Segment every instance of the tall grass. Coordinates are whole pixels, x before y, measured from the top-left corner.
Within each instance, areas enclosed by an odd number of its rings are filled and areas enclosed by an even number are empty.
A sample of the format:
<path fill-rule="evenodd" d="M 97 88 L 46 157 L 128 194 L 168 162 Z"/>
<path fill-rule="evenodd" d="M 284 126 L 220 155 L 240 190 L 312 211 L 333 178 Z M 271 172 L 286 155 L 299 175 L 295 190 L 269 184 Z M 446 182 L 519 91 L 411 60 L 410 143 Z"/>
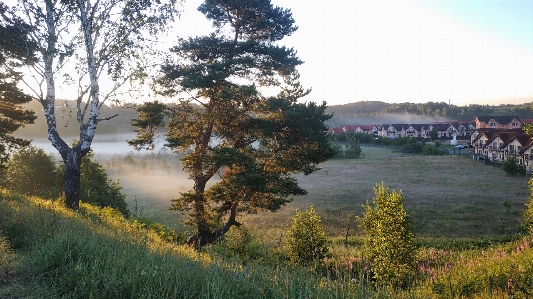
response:
<path fill-rule="evenodd" d="M 417 270 L 406 289 L 377 289 L 372 286 L 371 265 L 365 260 L 358 238 L 350 237 L 347 241 L 339 237 L 333 239 L 329 258 L 306 268 L 288 263 L 276 233 L 259 237 L 259 231 L 251 231 L 252 239 L 244 244 L 234 244 L 228 247 L 224 242 L 236 241 L 229 239 L 199 252 L 173 242 L 155 226 L 146 225 L 133 219 L 126 219 L 113 209 L 99 209 L 83 203 L 77 212 L 66 209 L 62 204 L 37 198 L 25 198 L 0 189 L 0 298 L 531 298 L 533 294 L 533 239 L 529 237 L 494 245 L 486 242 L 454 242 L 417 239 L 420 252 L 416 262 Z"/>
<path fill-rule="evenodd" d="M 31 297 L 38 298 L 350 298 L 359 297 L 360 288 L 346 279 L 329 280 L 318 276 L 308 269 L 297 267 L 270 267 L 250 262 L 245 266 L 237 259 L 231 259 L 193 250 L 187 247 L 166 242 L 154 232 L 143 228 L 138 222 L 128 220 L 109 209 L 101 210 L 82 203 L 79 212 L 69 211 L 60 204 L 35 198 L 23 198 L 2 190 L 0 194 L 0 227 L 12 247 L 19 252 L 20 260 L 16 271 L 31 287 Z"/>

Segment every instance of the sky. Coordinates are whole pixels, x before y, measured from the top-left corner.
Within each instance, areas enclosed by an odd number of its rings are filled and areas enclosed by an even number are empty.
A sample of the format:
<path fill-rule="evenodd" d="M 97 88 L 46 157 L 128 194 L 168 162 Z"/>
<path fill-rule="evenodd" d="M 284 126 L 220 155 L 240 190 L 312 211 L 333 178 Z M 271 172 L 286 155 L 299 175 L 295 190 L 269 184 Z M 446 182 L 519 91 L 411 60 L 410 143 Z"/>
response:
<path fill-rule="evenodd" d="M 505 103 L 518 104 L 533 101 L 533 0 L 477 1 L 392 1 L 272 0 L 272 4 L 290 9 L 299 29 L 291 36 L 284 39 L 281 44 L 295 49 L 304 63 L 299 69 L 302 84 L 313 89 L 312 93 L 305 97 L 304 101 L 326 101 L 330 106 L 361 101 L 381 101 L 392 103 L 448 102 L 455 105 L 482 104 L 496 105 Z M 210 23 L 195 9 L 202 1 L 185 1 L 183 14 L 174 27 L 174 33 L 184 37 L 210 33 Z"/>
<path fill-rule="evenodd" d="M 533 101 L 533 0 L 461 0 L 449 1 L 427 0 L 408 1 L 396 0 L 343 0 L 271 0 L 274 5 L 291 9 L 298 30 L 279 44 L 294 48 L 305 63 L 298 68 L 303 86 L 314 90 L 301 101 L 327 102 L 329 106 L 362 101 L 382 101 L 390 103 L 404 103 L 447 102 L 460 106 L 471 104 L 519 104 Z M 158 41 L 162 49 L 174 46 L 178 37 L 206 35 L 212 31 L 210 23 L 196 8 L 203 2 L 199 0 L 185 0 L 180 20 L 175 23 L 171 32 Z M 77 94 L 64 87 L 57 89 L 65 94 Z M 4 0 L 10 5 L 16 0 Z"/>

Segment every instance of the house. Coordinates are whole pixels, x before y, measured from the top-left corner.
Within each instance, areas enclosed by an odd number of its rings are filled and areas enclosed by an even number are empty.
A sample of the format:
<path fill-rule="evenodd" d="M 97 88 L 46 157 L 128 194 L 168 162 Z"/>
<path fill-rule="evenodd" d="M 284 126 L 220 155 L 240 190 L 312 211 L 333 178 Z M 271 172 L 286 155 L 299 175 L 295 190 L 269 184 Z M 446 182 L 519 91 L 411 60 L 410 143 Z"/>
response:
<path fill-rule="evenodd" d="M 380 136 L 392 138 L 401 137 L 405 137 L 405 130 L 410 126 L 406 124 L 391 124 L 389 125 L 384 125 L 381 130 L 381 134 Z"/>
<path fill-rule="evenodd" d="M 483 128 L 485 129 L 479 129 L 477 136 L 473 139 L 474 153 L 474 159 L 480 161 L 488 161 L 501 163 L 506 160 L 509 155 L 515 156 L 518 164 L 525 165 L 527 171 L 531 171 L 533 164 L 533 159 L 531 159 L 533 152 L 533 143 L 531 137 L 524 133 L 522 129 L 511 129 L 496 131 L 498 130 Z"/>
<path fill-rule="evenodd" d="M 356 125 L 345 125 L 347 126 L 343 126 L 342 128 L 345 133 L 350 132 L 357 132 L 357 129 L 360 127 Z"/>
<path fill-rule="evenodd" d="M 379 130 L 378 126 L 376 125 L 360 125 L 357 132 L 363 133 L 366 134 L 377 134 Z"/>
<path fill-rule="evenodd" d="M 475 118 L 476 125 L 476 129 L 482 129 L 486 128 L 497 129 L 516 129 L 522 127 L 521 122 L 518 117 L 514 116 L 479 116 Z"/>
<path fill-rule="evenodd" d="M 452 134 L 450 130 L 450 124 L 448 123 L 432 123 L 434 124 L 430 124 L 428 128 L 428 137 L 430 132 L 434 129 L 438 132 L 438 138 L 450 137 Z"/>
<path fill-rule="evenodd" d="M 405 133 L 406 133 L 406 137 L 422 138 L 426 138 L 427 134 L 427 130 L 425 128 L 429 127 L 427 126 L 429 125 L 419 124 L 412 124 L 408 126 Z"/>
<path fill-rule="evenodd" d="M 338 135 L 342 135 L 346 132 L 341 128 L 330 128 L 327 132 L 327 134 Z"/>

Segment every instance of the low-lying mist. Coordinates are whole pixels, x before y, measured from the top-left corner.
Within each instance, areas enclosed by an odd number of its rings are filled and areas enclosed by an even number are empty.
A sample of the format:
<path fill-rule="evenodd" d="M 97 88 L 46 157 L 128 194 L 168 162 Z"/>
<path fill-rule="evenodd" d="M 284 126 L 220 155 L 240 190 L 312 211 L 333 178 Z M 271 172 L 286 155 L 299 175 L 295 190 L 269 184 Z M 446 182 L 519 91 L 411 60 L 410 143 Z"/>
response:
<path fill-rule="evenodd" d="M 174 153 L 162 145 L 165 143 L 161 137 L 157 142 L 156 149 L 152 151 L 143 150 L 135 151 L 127 144 L 126 140 L 135 138 L 135 134 L 114 134 L 112 135 L 96 135 L 92 145 L 95 160 L 102 165 L 111 179 L 118 180 L 127 198 L 128 207 L 132 214 L 139 217 L 146 217 L 174 228 L 181 227 L 180 219 L 184 218 L 181 213 L 167 210 L 171 204 L 171 199 L 180 197 L 180 193 L 191 190 L 194 183 L 183 170 L 179 155 Z M 56 149 L 45 139 L 33 139 L 32 144 L 43 149 L 58 161 L 62 161 Z M 220 179 L 216 175 L 207 185 L 211 186 Z"/>
<path fill-rule="evenodd" d="M 429 124 L 435 122 L 447 121 L 447 119 L 443 117 L 431 116 L 418 115 L 405 113 L 406 114 L 398 113 L 391 113 L 389 114 L 381 114 L 374 116 L 352 117 L 334 117 L 331 119 L 326 121 L 326 124 L 331 128 L 340 128 L 347 125 L 378 125 L 401 124 Z"/>

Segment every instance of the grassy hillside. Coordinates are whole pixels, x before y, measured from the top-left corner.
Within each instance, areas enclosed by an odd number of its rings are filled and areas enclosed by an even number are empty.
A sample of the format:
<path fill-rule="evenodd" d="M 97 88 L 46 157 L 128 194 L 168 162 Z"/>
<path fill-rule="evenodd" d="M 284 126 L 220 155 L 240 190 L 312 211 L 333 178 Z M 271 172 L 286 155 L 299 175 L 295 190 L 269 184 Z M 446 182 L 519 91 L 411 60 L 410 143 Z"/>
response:
<path fill-rule="evenodd" d="M 178 217 L 160 217 L 168 227 L 180 228 L 176 232 L 154 222 L 166 207 L 162 197 L 173 195 L 167 189 L 157 195 L 157 182 L 143 184 L 145 215 L 153 219 L 126 219 L 111 209 L 100 210 L 84 203 L 77 213 L 66 209 L 60 204 L 35 198 L 25 198 L 0 189 L 0 298 L 531 298 L 533 286 L 533 238 L 525 234 L 520 225 L 520 216 L 529 192 L 526 178 L 506 177 L 501 169 L 471 161 L 469 156 L 417 156 L 395 153 L 389 148 L 363 147 L 365 157 L 354 160 L 333 160 L 323 164 L 323 170 L 310 176 L 298 176 L 299 183 L 310 192 L 306 197 L 300 197 L 277 213 L 264 213 L 242 217 L 243 229 L 232 229 L 226 239 L 197 252 L 183 245 L 183 229 L 176 224 Z M 372 273 L 361 249 L 361 234 L 348 219 L 349 214 L 362 214 L 361 204 L 373 198 L 372 186 L 382 181 L 391 188 L 404 191 L 406 209 L 413 223 L 417 246 L 416 272 L 402 289 L 377 289 L 369 278 Z M 295 211 L 308 209 L 311 205 L 315 206 L 325 225 L 331 242 L 328 258 L 307 267 L 291 264 L 283 247 L 284 230 L 290 223 Z M 172 184 L 173 174 L 180 183 L 184 175 L 176 175 L 177 164 L 165 173 L 168 180 L 163 184 Z M 156 174 L 157 167 L 138 163 L 146 168 L 144 180 Z M 125 182 L 126 192 L 134 192 L 135 180 Z M 344 234 L 350 224 L 351 229 L 346 243 Z M 121 170 L 122 174 L 135 172 L 135 168 Z"/>

